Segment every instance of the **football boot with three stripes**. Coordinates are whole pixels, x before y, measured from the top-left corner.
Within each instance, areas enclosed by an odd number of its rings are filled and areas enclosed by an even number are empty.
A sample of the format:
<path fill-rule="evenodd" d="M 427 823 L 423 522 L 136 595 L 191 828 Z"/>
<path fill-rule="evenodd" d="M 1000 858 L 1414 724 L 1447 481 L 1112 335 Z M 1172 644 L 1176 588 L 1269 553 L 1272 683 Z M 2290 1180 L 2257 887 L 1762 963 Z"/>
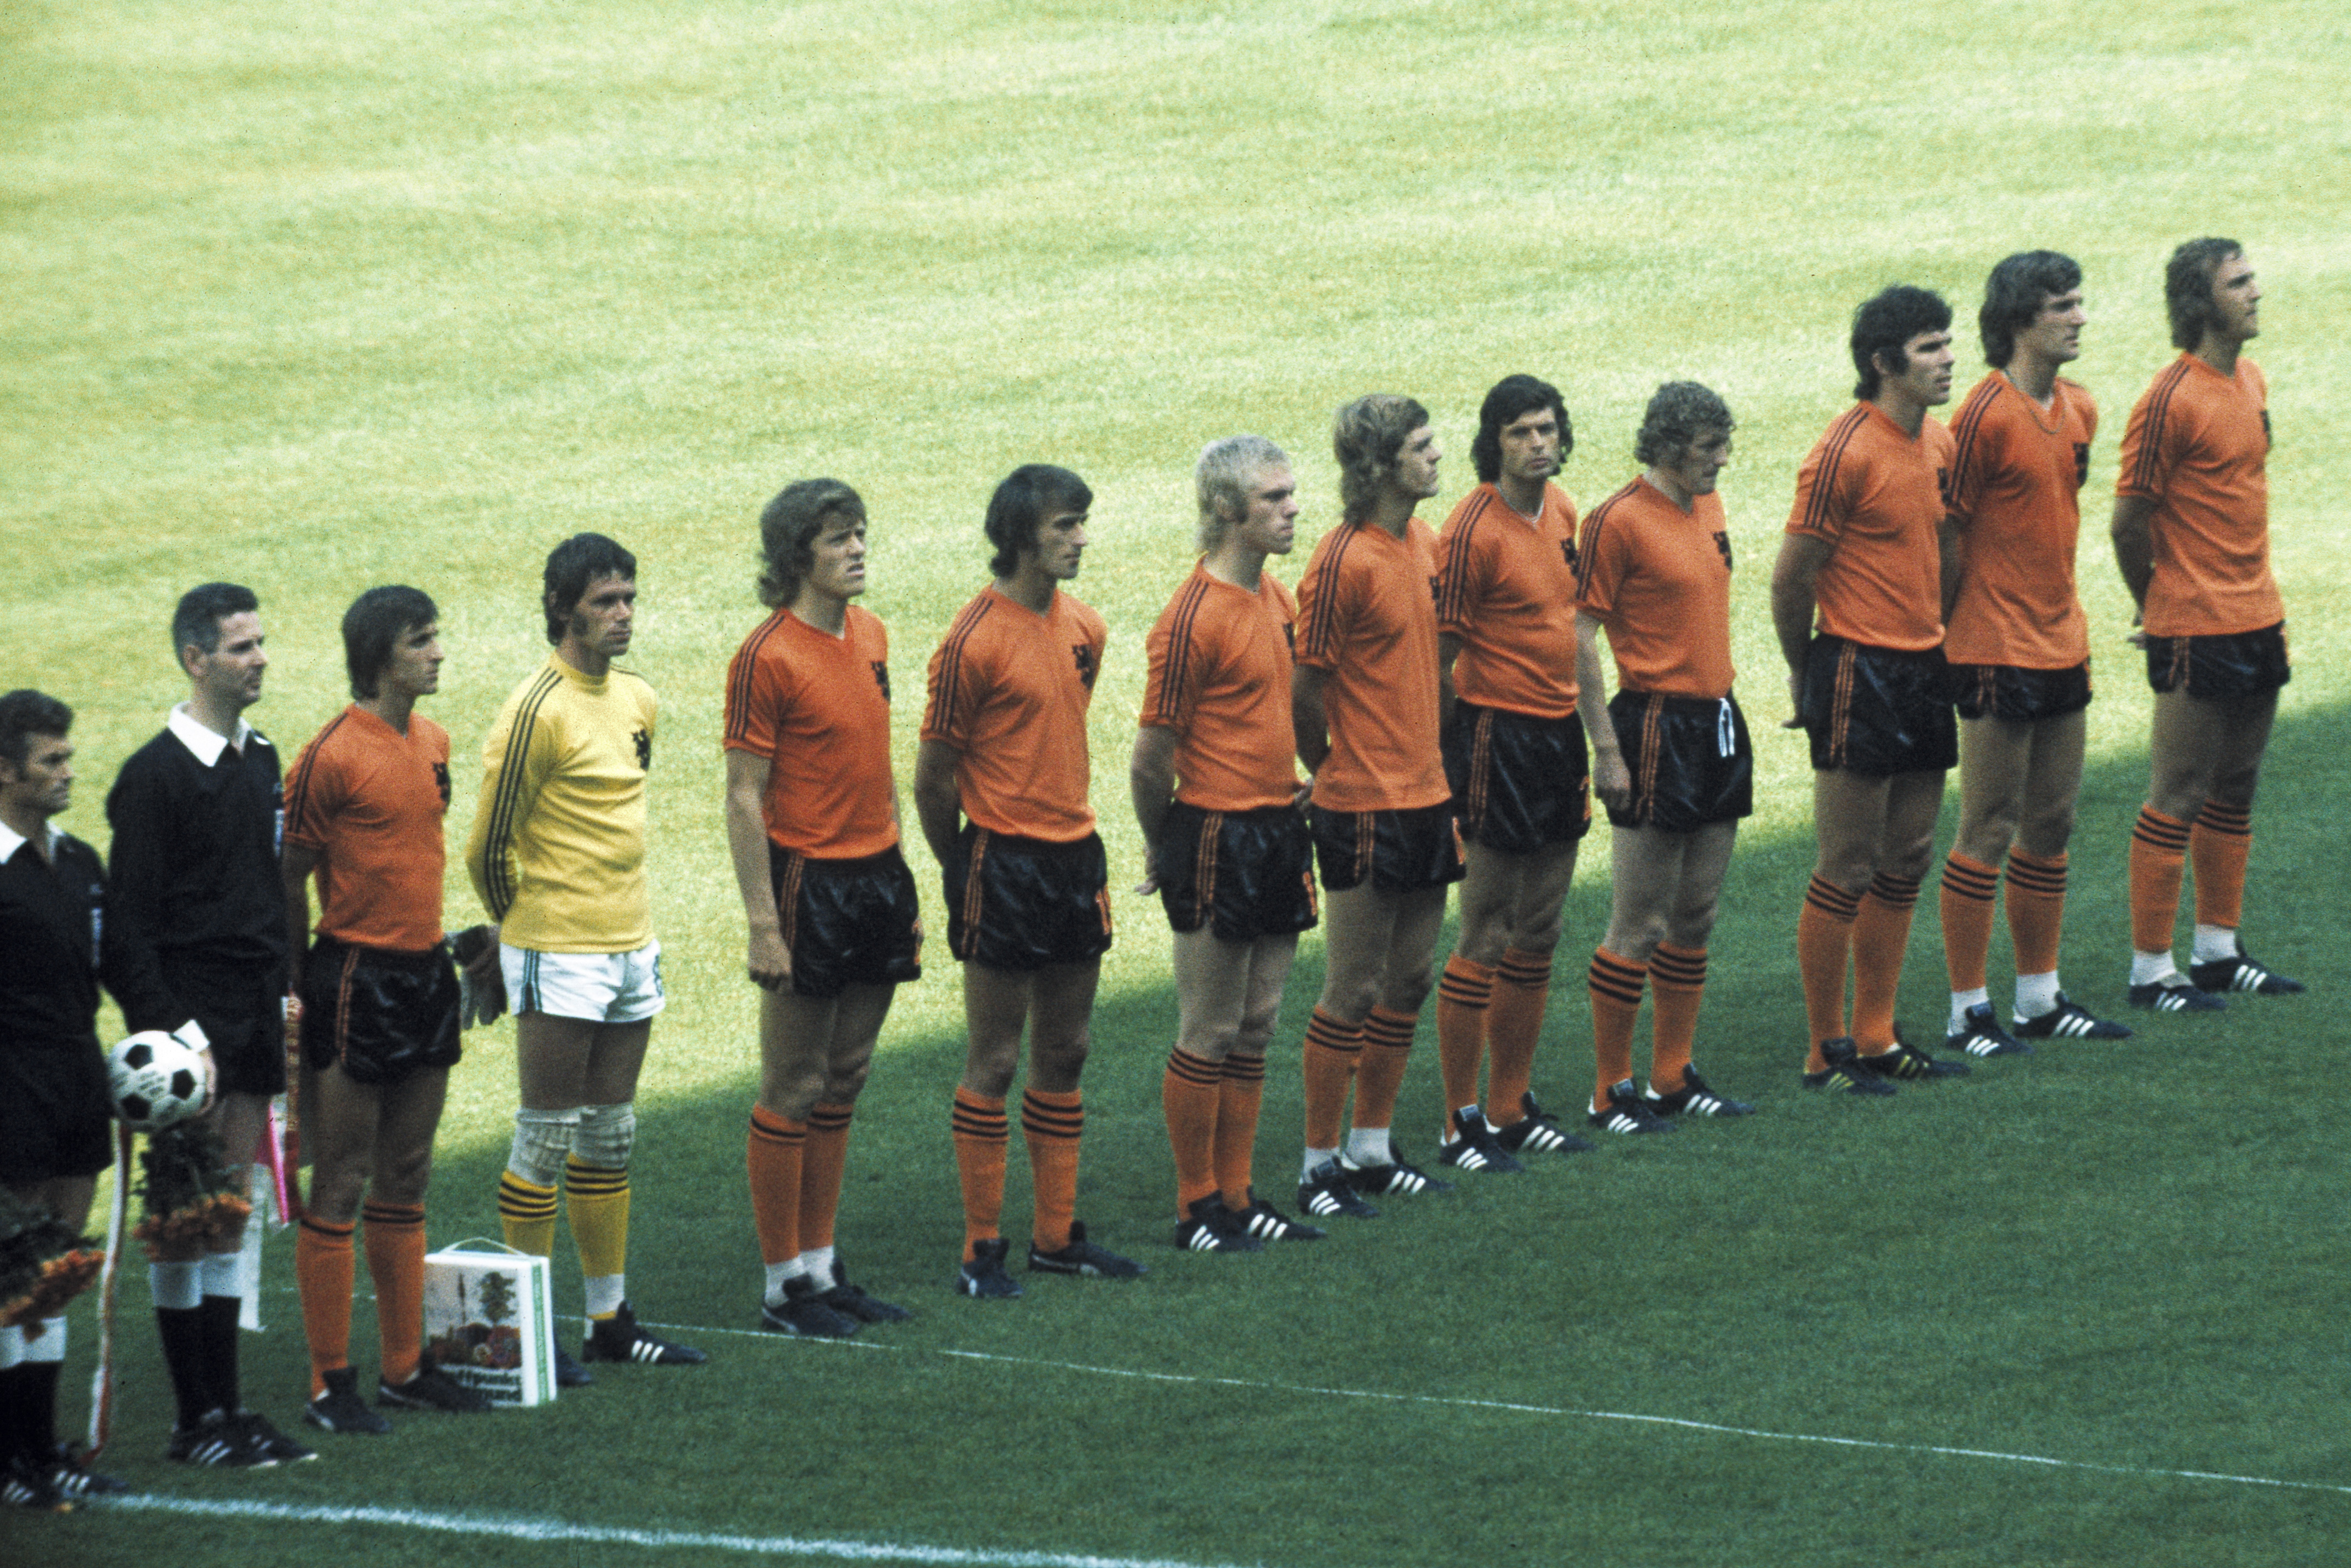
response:
<path fill-rule="evenodd" d="M 1525 1166 L 1502 1147 L 1481 1113 L 1475 1105 L 1456 1113 L 1451 1119 L 1457 1136 L 1439 1146 L 1438 1163 L 1459 1169 L 1497 1174 L 1522 1174 Z"/>
<path fill-rule="evenodd" d="M 623 1301 L 611 1319 L 590 1321 L 589 1332 L 583 1343 L 580 1359 L 584 1362 L 632 1362 L 643 1364 L 677 1365 L 704 1364 L 708 1358 L 703 1351 L 658 1338 L 640 1326 L 630 1305 Z"/>
<path fill-rule="evenodd" d="M 1660 1095 L 1653 1082 L 1643 1096 L 1643 1104 L 1661 1116 L 1683 1115 L 1736 1117 L 1752 1114 L 1757 1108 L 1751 1103 L 1731 1100 L 1712 1091 L 1694 1067 L 1686 1066 L 1683 1071 L 1683 1086 L 1677 1090 Z"/>
<path fill-rule="evenodd" d="M 2272 971 L 2252 958 L 2241 946 L 2236 956 L 2213 961 L 2190 964 L 2189 978 L 2199 990 L 2208 993 L 2233 992 L 2273 996 L 2303 993 L 2307 988 L 2302 983 Z"/>
<path fill-rule="evenodd" d="M 2033 1053 L 2032 1049 L 1999 1025 L 1989 1001 L 1971 1005 L 1964 1011 L 1962 1029 L 1947 1033 L 1945 1049 L 1980 1058 Z"/>
<path fill-rule="evenodd" d="M 2126 1025 L 2100 1019 L 2074 1002 L 2062 991 L 2056 992 L 2056 1006 L 2049 1011 L 2029 1018 L 2020 1015 L 2012 1017 L 2011 1030 L 2017 1037 L 2030 1039 L 2074 1039 L 2116 1040 L 2131 1038 L 2132 1032 Z"/>
<path fill-rule="evenodd" d="M 1589 1150 L 1593 1146 L 1588 1140 L 1560 1128 L 1557 1118 L 1543 1111 L 1531 1092 L 1521 1094 L 1522 1119 L 1495 1130 L 1496 1141 L 1503 1150 L 1514 1154 L 1555 1152 L 1564 1154 Z"/>
<path fill-rule="evenodd" d="M 1298 1204 L 1303 1212 L 1317 1218 L 1343 1215 L 1364 1219 L 1378 1218 L 1379 1210 L 1358 1196 L 1351 1181 L 1350 1173 L 1335 1156 L 1322 1160 L 1302 1177 L 1298 1191 Z"/>
<path fill-rule="evenodd" d="M 1591 1124 L 1603 1131 L 1624 1134 L 1670 1133 L 1677 1130 L 1674 1124 L 1644 1102 L 1629 1078 L 1619 1082 L 1609 1089 L 1604 1109 L 1587 1113 Z"/>
<path fill-rule="evenodd" d="M 1389 1163 L 1345 1168 L 1347 1179 L 1359 1193 L 1374 1196 L 1414 1196 L 1454 1191 L 1456 1184 L 1429 1176 L 1403 1159 L 1391 1144 Z"/>
<path fill-rule="evenodd" d="M 1187 1250 L 1200 1252 L 1256 1252 L 1263 1250 L 1264 1241 L 1251 1232 L 1217 1193 L 1211 1193 L 1189 1204 L 1186 1217 L 1176 1228 L 1176 1244 Z"/>

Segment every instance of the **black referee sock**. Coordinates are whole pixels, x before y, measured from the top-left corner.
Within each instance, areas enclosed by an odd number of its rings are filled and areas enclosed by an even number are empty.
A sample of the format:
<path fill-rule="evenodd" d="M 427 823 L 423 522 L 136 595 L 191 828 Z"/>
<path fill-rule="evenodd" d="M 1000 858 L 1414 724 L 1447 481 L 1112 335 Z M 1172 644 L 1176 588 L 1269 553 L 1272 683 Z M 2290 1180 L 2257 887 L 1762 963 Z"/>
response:
<path fill-rule="evenodd" d="M 27 1432 L 30 1414 L 27 1402 L 31 1396 L 25 1374 L 29 1370 L 24 1364 L 0 1368 L 0 1467 L 22 1454 L 29 1454 Z"/>
<path fill-rule="evenodd" d="M 57 1362 L 27 1363 L 16 1369 L 20 1376 L 19 1412 L 16 1424 L 20 1454 L 37 1463 L 45 1463 L 54 1456 L 56 1446 L 55 1410 L 62 1364 Z"/>
<path fill-rule="evenodd" d="M 216 1407 L 233 1416 L 240 1410 L 238 1351 L 239 1320 L 243 1305 L 241 1297 L 205 1294 L 197 1312 L 202 1326 L 202 1366 L 209 1381 L 209 1407 Z"/>
<path fill-rule="evenodd" d="M 156 1316 L 164 1360 L 172 1386 L 177 1413 L 177 1430 L 193 1431 L 217 1405 L 208 1374 L 201 1308 L 157 1308 Z"/>

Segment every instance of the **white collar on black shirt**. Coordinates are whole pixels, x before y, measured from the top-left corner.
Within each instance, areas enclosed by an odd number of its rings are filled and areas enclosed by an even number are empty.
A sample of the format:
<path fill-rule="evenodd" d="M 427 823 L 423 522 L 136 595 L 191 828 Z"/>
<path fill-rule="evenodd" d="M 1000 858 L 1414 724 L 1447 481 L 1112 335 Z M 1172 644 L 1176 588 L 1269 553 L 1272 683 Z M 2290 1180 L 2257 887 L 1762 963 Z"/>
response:
<path fill-rule="evenodd" d="M 28 840 L 0 821 L 0 866 L 7 863 L 17 851 Z M 66 835 L 53 823 L 45 823 L 47 839 L 48 859 L 54 862 L 57 845 Z"/>
<path fill-rule="evenodd" d="M 219 735 L 193 718 L 186 703 L 174 706 L 167 716 L 166 727 L 204 767 L 210 768 L 216 764 L 222 750 L 231 744 L 231 739 Z M 261 738 L 249 724 L 239 716 L 234 745 L 242 757 L 249 738 Z"/>

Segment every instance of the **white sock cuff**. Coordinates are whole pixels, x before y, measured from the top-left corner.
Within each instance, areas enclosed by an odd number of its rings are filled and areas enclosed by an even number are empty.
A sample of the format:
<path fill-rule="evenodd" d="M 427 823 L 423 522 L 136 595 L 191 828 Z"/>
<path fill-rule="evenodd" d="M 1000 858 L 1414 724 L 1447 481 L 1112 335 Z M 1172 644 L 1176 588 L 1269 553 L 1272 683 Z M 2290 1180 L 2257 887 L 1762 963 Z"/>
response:
<path fill-rule="evenodd" d="M 585 1313 L 591 1319 L 608 1315 L 618 1311 L 625 1298 L 624 1275 L 591 1277 L 584 1281 Z"/>
<path fill-rule="evenodd" d="M 21 1328 L 17 1331 L 23 1337 L 23 1359 L 26 1364 L 62 1363 L 65 1358 L 67 1344 L 67 1320 L 63 1315 L 41 1320 L 37 1338 L 25 1333 Z"/>
<path fill-rule="evenodd" d="M 203 1265 L 196 1260 L 152 1261 L 149 1267 L 151 1293 L 154 1305 L 161 1310 L 193 1310 L 202 1304 Z"/>
<path fill-rule="evenodd" d="M 2199 963 L 2215 962 L 2237 956 L 2241 950 L 2237 933 L 2234 928 L 2199 924 L 2195 926 L 2193 941 L 2193 961 Z"/>
<path fill-rule="evenodd" d="M 204 1296 L 235 1297 L 242 1295 L 242 1256 L 240 1252 L 215 1252 L 206 1254 L 201 1261 L 201 1291 Z"/>

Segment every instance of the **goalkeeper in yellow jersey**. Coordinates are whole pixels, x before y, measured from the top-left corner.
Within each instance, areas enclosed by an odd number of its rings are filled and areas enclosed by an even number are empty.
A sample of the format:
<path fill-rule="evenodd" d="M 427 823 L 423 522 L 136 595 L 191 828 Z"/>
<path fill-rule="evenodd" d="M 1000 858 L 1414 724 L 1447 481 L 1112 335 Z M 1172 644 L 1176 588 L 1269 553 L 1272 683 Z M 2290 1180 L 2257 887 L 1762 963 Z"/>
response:
<path fill-rule="evenodd" d="M 664 995 L 644 881 L 645 788 L 656 717 L 655 697 L 644 679 L 611 663 L 629 650 L 637 591 L 635 557 L 610 538 L 584 532 L 559 544 L 546 562 L 543 603 L 552 654 L 505 703 L 485 748 L 485 775 L 466 857 L 475 889 L 499 928 L 502 977 L 516 1019 L 520 1095 L 513 1143 L 497 1199 L 507 1242 L 528 1254 L 550 1255 L 559 1179 L 585 1280 L 588 1328 L 581 1360 L 697 1364 L 705 1354 L 645 1333 L 625 1301 L 624 1277 L 635 1086 Z M 592 1381 L 586 1369 L 559 1350 L 557 1377 L 567 1387 Z"/>

